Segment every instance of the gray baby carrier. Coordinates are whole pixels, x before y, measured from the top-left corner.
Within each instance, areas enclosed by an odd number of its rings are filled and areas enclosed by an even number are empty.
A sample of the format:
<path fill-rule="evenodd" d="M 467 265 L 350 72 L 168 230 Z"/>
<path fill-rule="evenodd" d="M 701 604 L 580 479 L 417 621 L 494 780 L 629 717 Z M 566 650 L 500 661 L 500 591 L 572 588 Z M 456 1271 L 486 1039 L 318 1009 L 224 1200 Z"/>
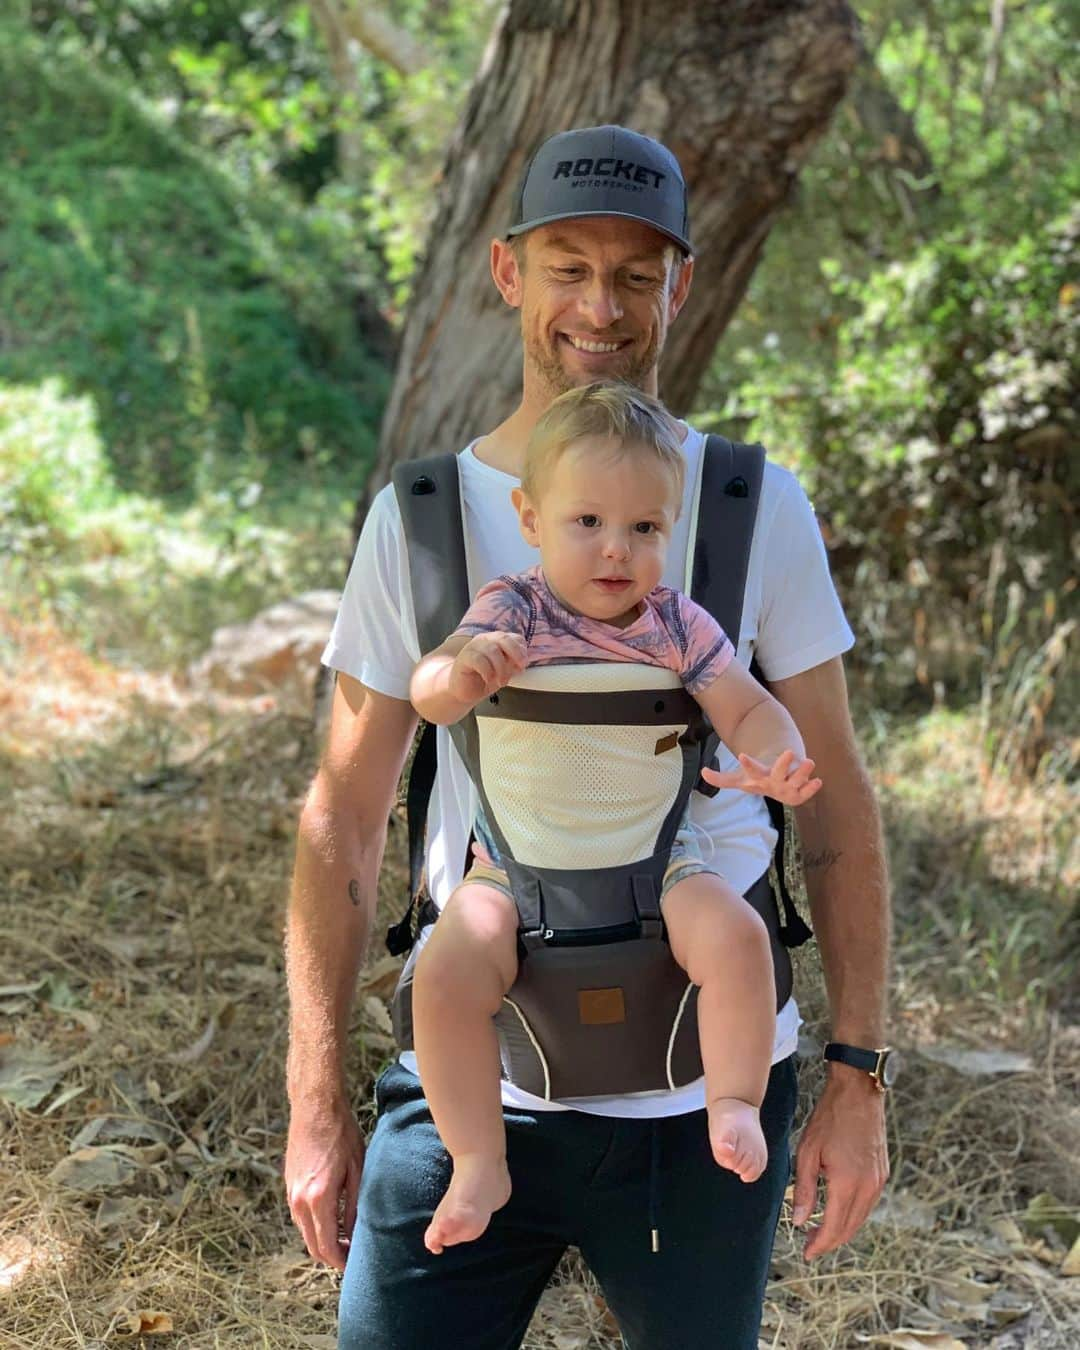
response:
<path fill-rule="evenodd" d="M 660 888 L 675 836 L 693 790 L 715 795 L 699 771 L 713 762 L 718 741 L 702 711 L 675 673 L 648 665 L 600 662 L 529 668 L 448 730 L 472 778 L 517 903 L 519 973 L 495 1018 L 505 1078 L 524 1090 L 547 1099 L 620 1094 L 684 1086 L 702 1075 L 696 1019 L 696 990 L 671 954 L 660 911 Z M 764 449 L 709 436 L 703 451 L 691 522 L 693 564 L 687 589 L 737 643 L 751 543 L 764 465 Z M 419 646 L 429 652 L 454 631 L 470 603 L 456 454 L 445 454 L 399 464 L 392 474 L 407 546 Z M 413 912 L 421 929 L 439 917 L 424 884 L 424 828 L 436 763 L 434 726 L 426 725 L 413 761 L 407 793 L 411 900 L 403 919 L 387 932 L 387 948 L 397 955 L 414 947 Z M 812 936 L 792 904 L 783 877 L 783 807 L 768 803 L 780 840 L 776 869 L 780 906 L 766 872 L 745 895 L 770 933 L 778 1009 L 791 995 L 792 972 L 788 950 Z M 400 1048 L 412 1049 L 411 989 L 415 949 L 403 971 L 391 1007 Z"/>

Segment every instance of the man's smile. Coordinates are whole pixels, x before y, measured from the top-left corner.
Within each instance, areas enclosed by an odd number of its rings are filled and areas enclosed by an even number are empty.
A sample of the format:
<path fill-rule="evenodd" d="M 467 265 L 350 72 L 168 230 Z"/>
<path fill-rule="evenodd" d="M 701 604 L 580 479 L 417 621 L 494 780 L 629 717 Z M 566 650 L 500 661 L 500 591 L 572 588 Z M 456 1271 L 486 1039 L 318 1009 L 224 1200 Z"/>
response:
<path fill-rule="evenodd" d="M 603 340 L 585 337 L 568 333 L 561 333 L 560 337 L 566 340 L 575 350 L 592 354 L 606 354 L 619 351 L 633 340 L 628 338 L 612 340 Z"/>

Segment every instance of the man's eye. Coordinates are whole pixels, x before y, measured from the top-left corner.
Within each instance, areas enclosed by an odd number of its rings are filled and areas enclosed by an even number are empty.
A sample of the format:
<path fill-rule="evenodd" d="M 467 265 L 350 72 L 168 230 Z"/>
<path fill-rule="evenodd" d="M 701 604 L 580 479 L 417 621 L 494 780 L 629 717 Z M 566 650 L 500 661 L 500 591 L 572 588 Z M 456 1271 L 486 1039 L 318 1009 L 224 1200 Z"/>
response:
<path fill-rule="evenodd" d="M 593 514 L 587 514 L 579 517 L 579 523 L 590 529 L 599 524 L 599 518 Z"/>
<path fill-rule="evenodd" d="M 640 286 L 643 285 L 658 285 L 659 281 L 656 277 L 645 274 L 630 274 L 629 280 L 632 284 Z"/>
<path fill-rule="evenodd" d="M 561 267 L 553 269 L 556 275 L 561 279 L 577 279 L 582 273 L 582 269 L 578 267 L 569 266 L 571 267 Z"/>

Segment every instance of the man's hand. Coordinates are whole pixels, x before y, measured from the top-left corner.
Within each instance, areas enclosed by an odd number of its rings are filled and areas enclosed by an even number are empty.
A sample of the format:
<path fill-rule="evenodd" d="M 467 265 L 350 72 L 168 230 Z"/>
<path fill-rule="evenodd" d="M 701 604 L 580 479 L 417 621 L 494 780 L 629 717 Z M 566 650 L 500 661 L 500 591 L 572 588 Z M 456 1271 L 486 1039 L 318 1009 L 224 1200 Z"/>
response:
<path fill-rule="evenodd" d="M 702 769 L 702 777 L 718 788 L 733 788 L 755 795 L 766 796 L 792 806 L 798 806 L 810 800 L 822 786 L 822 779 L 810 777 L 815 767 L 812 759 L 800 759 L 791 749 L 782 753 L 770 767 L 746 754 L 738 755 L 739 771 L 722 772 L 709 768 Z"/>
<path fill-rule="evenodd" d="M 803 1131 L 796 1155 L 793 1221 L 798 1228 L 806 1224 L 816 1204 L 818 1177 L 824 1176 L 826 1193 L 822 1224 L 810 1228 L 803 1255 L 808 1262 L 849 1242 L 875 1207 L 890 1173 L 885 1136 L 884 1096 L 866 1074 L 844 1067 L 831 1070 L 824 1090 Z"/>
<path fill-rule="evenodd" d="M 309 1113 L 294 1110 L 290 1122 L 285 1165 L 285 1179 L 289 1209 L 311 1256 L 339 1270 L 344 1271 L 348 1249 L 347 1242 L 342 1242 L 339 1231 L 351 1235 L 356 1218 L 358 1193 L 364 1154 L 364 1143 L 355 1118 L 347 1108 Z"/>
<path fill-rule="evenodd" d="M 515 674 L 525 668 L 527 657 L 527 645 L 523 637 L 517 634 L 502 632 L 476 634 L 459 652 L 452 665 L 448 682 L 448 692 L 454 698 L 466 703 L 474 704 L 505 686 Z"/>

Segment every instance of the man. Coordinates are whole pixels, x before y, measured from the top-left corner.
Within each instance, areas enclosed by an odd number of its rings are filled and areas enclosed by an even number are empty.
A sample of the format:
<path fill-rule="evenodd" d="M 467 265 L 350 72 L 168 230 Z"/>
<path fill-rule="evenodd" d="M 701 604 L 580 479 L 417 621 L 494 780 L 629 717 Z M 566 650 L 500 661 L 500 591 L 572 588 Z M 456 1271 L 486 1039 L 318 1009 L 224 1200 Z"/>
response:
<path fill-rule="evenodd" d="M 288 1083 L 292 1112 L 285 1171 L 290 1207 L 312 1256 L 345 1271 L 339 1346 L 352 1350 L 406 1350 L 414 1345 L 503 1350 L 519 1345 L 544 1285 L 567 1245 L 581 1248 L 633 1350 L 755 1347 L 774 1230 L 787 1178 L 798 1013 L 793 1000 L 778 1013 L 773 1069 L 761 1116 L 771 1156 L 764 1176 L 749 1186 L 711 1161 L 700 1086 L 643 1097 L 592 1099 L 559 1110 L 506 1086 L 504 1100 L 513 1195 L 482 1238 L 432 1257 L 423 1247 L 422 1232 L 447 1180 L 447 1165 L 409 1056 L 385 1071 L 376 1088 L 379 1119 L 366 1159 L 341 1068 L 351 1000 L 373 922 L 386 822 L 417 720 L 406 697 L 417 646 L 400 524 L 393 492 L 384 489 L 370 510 L 324 661 L 338 672 L 327 746 L 301 818 L 288 932 L 291 1031 Z M 471 588 L 535 561 L 519 536 L 509 501 L 529 431 L 557 394 L 600 378 L 625 378 L 655 396 L 665 335 L 686 300 L 693 274 L 681 170 L 667 149 L 622 127 L 577 129 L 546 141 L 529 163 L 509 237 L 491 244 L 491 273 L 504 301 L 520 311 L 524 352 L 522 400 L 510 417 L 459 455 Z M 882 1047 L 888 934 L 886 883 L 877 811 L 854 742 L 840 657 L 853 640 L 834 593 L 812 512 L 791 474 L 768 464 L 750 563 L 739 656 L 756 654 L 773 691 L 793 715 L 825 785 L 798 819 L 836 1041 L 871 1053 Z M 881 1060 L 869 1054 L 878 1076 L 846 1063 L 829 1064 L 826 1086 L 803 1133 L 796 1161 L 794 1222 L 805 1225 L 815 1205 L 819 1175 L 827 1178 L 824 1216 L 804 1247 L 809 1260 L 847 1243 L 873 1207 L 887 1178 Z M 437 783 L 429 818 L 427 873 L 432 896 L 441 906 L 462 875 L 475 794 L 442 729 Z M 774 840 L 761 800 L 730 792 L 694 801 L 694 818 L 708 830 L 720 869 L 743 891 L 766 869 Z M 670 548 L 671 585 L 682 581 L 689 526 L 686 511 Z M 691 469 L 701 452 L 703 437 L 687 427 L 683 446 Z M 646 1211 L 658 1212 L 662 1249 L 650 1250 Z"/>

